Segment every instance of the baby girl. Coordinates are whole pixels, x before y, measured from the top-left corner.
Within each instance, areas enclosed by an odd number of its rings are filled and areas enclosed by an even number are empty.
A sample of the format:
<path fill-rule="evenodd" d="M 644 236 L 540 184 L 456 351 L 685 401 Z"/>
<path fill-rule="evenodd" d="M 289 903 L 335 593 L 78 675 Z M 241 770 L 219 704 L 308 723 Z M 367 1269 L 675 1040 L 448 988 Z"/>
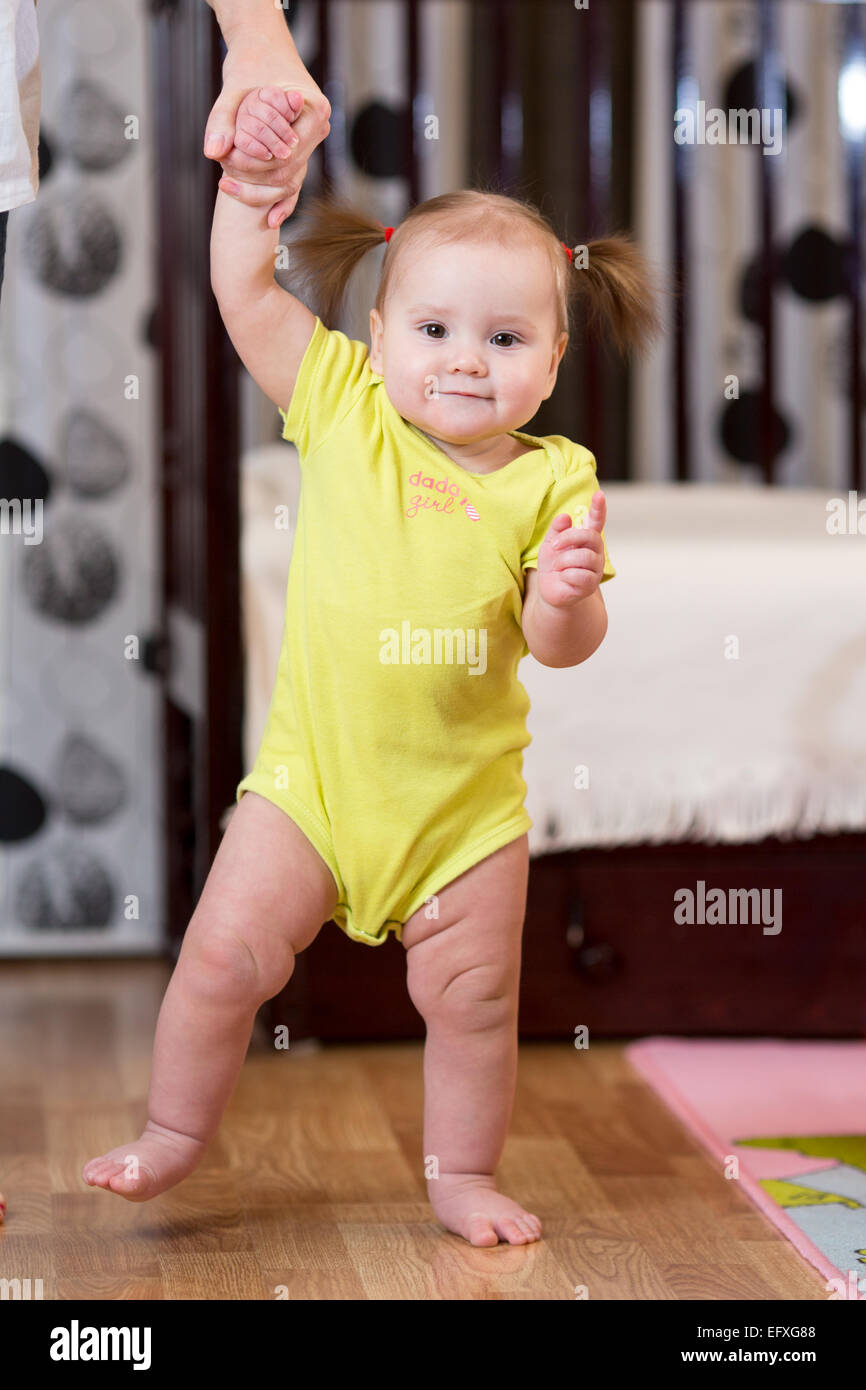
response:
<path fill-rule="evenodd" d="M 442 1225 L 477 1246 L 537 1241 L 539 1217 L 497 1189 L 494 1176 L 508 1130 L 516 1082 L 518 994 L 528 871 L 528 828 L 522 764 L 529 701 L 516 669 L 528 652 L 548 667 L 567 667 L 586 661 L 606 636 L 607 616 L 600 585 L 614 575 L 604 540 L 605 504 L 590 451 L 562 436 L 535 437 L 520 430 L 554 389 L 576 294 L 607 320 L 621 349 L 640 348 L 658 330 L 654 291 L 647 265 L 631 241 L 614 235 L 568 251 L 539 211 L 522 200 L 469 189 L 445 194 L 413 207 L 396 231 L 347 204 L 311 199 L 309 227 L 290 244 L 289 269 L 305 276 L 317 313 L 274 281 L 276 238 L 266 212 L 233 199 L 222 180 L 217 196 L 211 242 L 211 283 L 229 335 L 243 363 L 283 417 L 283 436 L 299 450 L 301 485 L 281 652 L 268 718 L 254 767 L 238 786 L 236 805 L 192 919 L 159 1016 L 146 1128 L 139 1139 L 88 1162 L 84 1179 L 133 1200 L 146 1200 L 180 1181 L 198 1165 L 236 1084 L 258 1008 L 287 984 L 296 957 L 331 919 L 355 942 L 378 947 L 392 930 L 406 952 L 408 993 L 425 1022 L 423 1169 L 432 1208 Z M 333 327 L 353 267 L 386 242 L 367 346 Z M 274 154 L 284 155 L 292 113 L 284 93 L 268 87 L 244 100 L 237 122 Z"/>

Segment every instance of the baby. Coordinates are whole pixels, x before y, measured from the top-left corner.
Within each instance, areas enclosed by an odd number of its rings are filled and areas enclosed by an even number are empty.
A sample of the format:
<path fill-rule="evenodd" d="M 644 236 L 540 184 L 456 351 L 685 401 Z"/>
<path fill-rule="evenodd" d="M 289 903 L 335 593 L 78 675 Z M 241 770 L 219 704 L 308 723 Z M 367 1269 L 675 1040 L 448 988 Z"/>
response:
<path fill-rule="evenodd" d="M 516 670 L 526 653 L 552 668 L 583 663 L 603 641 L 608 621 L 600 585 L 614 575 L 604 540 L 605 504 L 590 451 L 562 436 L 536 437 L 520 431 L 551 393 L 567 343 L 569 303 L 581 290 L 624 350 L 650 340 L 658 325 L 649 267 L 628 239 L 609 236 L 569 253 L 539 211 L 518 199 L 466 189 L 414 206 L 396 232 L 344 203 L 310 199 L 310 228 L 290 244 L 290 270 L 306 273 L 318 314 L 274 282 L 275 235 L 265 210 L 233 200 L 222 181 L 217 196 L 211 239 L 211 281 L 227 331 L 252 377 L 280 410 L 284 437 L 298 446 L 301 486 L 280 659 L 267 722 L 254 767 L 238 786 L 236 805 L 192 919 L 161 1009 L 155 1041 L 147 1125 L 139 1139 L 88 1162 L 83 1179 L 135 1201 L 152 1198 L 192 1172 L 215 1134 L 243 1063 L 257 1010 L 291 978 L 295 957 L 332 918 L 353 941 L 377 947 L 393 932 L 406 951 L 408 993 L 426 1023 L 423 1155 L 428 1194 L 438 1221 L 476 1246 L 535 1242 L 542 1232 L 539 1218 L 496 1188 L 494 1177 L 509 1125 L 516 1081 L 518 993 L 529 856 L 522 760 L 529 702 Z M 367 346 L 332 328 L 352 268 L 383 241 L 387 243 Z M 291 110 L 282 92 L 267 89 L 244 100 L 237 122 L 277 155 L 291 136 Z"/>

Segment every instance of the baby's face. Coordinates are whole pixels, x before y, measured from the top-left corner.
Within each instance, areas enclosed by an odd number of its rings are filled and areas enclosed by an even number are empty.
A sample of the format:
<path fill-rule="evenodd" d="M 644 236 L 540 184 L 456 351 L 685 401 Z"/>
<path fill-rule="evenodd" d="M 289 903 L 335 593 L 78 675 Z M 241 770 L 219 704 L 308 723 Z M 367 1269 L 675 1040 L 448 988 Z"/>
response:
<path fill-rule="evenodd" d="M 451 456 L 465 445 L 479 458 L 489 452 L 482 443 L 525 425 L 552 391 L 568 334 L 557 335 L 551 266 L 542 248 L 534 245 L 484 245 L 473 242 L 456 242 L 417 252 L 401 264 L 400 279 L 387 300 L 384 326 L 377 310 L 371 310 L 371 370 L 384 378 L 386 393 L 399 414 L 434 439 L 456 447 Z"/>

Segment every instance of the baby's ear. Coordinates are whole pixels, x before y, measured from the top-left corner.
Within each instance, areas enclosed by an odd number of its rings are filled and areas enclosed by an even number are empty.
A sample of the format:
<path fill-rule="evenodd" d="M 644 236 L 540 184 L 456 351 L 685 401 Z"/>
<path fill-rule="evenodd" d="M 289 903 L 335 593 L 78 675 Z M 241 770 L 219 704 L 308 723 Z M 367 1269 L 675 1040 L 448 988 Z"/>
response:
<path fill-rule="evenodd" d="M 369 316 L 370 324 L 371 356 L 377 356 L 381 349 L 381 342 L 382 324 L 381 317 L 375 308 L 371 308 Z"/>

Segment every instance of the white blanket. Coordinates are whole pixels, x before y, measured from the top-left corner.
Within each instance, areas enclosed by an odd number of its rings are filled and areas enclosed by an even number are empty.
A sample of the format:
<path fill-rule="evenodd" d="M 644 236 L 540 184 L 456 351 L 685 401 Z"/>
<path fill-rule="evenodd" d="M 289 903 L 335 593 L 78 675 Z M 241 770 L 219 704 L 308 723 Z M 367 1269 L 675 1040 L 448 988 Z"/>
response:
<path fill-rule="evenodd" d="M 602 589 L 609 615 L 609 631 L 600 649 L 583 665 L 558 672 L 527 658 L 519 670 L 533 704 L 524 770 L 536 849 L 685 840 L 746 842 L 768 836 L 808 836 L 818 831 L 861 830 L 866 826 L 866 535 L 830 535 L 824 491 L 609 484 L 606 538 L 617 576 Z M 588 789 L 573 772 L 578 764 L 588 767 Z M 546 836 L 545 821 L 554 816 L 556 835 Z"/>
<path fill-rule="evenodd" d="M 610 619 L 608 633 L 597 653 L 577 668 L 548 669 L 527 656 L 518 672 L 533 704 L 527 723 L 533 740 L 523 755 L 532 854 L 579 847 L 687 840 L 744 842 L 772 835 L 787 837 L 866 828 L 866 535 L 828 533 L 827 493 L 817 490 L 609 484 L 606 538 L 617 576 L 602 588 Z M 242 557 L 247 709 L 244 734 L 246 768 L 251 767 L 261 737 L 279 654 L 299 473 L 294 446 L 281 443 L 252 451 L 244 457 Z M 288 508 L 289 532 L 274 524 L 281 507 Z"/>

